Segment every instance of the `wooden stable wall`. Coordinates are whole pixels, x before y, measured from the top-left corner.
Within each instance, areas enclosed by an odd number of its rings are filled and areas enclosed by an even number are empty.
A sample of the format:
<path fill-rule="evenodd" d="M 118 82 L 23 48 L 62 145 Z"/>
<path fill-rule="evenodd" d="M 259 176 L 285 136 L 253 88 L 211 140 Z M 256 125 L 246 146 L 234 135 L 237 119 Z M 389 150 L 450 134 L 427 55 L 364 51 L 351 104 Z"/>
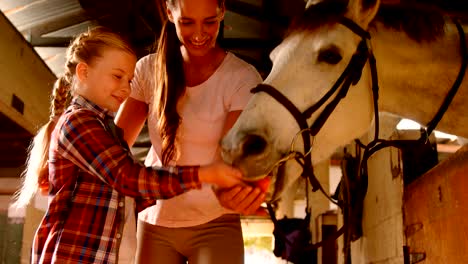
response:
<path fill-rule="evenodd" d="M 35 51 L 4 15 L 0 11 L 0 111 L 9 118 L 32 134 L 36 133 L 37 128 L 48 120 L 51 88 L 56 78 L 55 76 Z"/>
<path fill-rule="evenodd" d="M 404 197 L 404 220 L 407 250 L 406 263 L 418 263 L 417 260 L 424 260 L 420 263 L 428 264 L 433 263 L 446 263 L 451 264 L 468 263 L 468 145 L 465 146 L 417 180 L 405 188 Z"/>
<path fill-rule="evenodd" d="M 368 161 L 369 176 L 367 193 L 364 202 L 364 208 L 362 224 L 363 236 L 356 241 L 351 243 L 351 263 L 366 264 L 413 264 L 417 263 L 426 264 L 451 264 L 468 263 L 468 192 L 466 188 L 468 184 L 468 144 L 463 147 L 423 175 L 406 186 L 403 182 L 403 166 L 411 166 L 411 164 L 403 164 L 400 151 L 394 148 L 383 149 L 374 154 Z M 381 138 L 402 139 L 414 139 L 419 137 L 419 131 L 394 131 L 396 123 L 391 117 L 381 115 Z M 339 240 L 339 258 L 338 263 L 344 263 L 342 236 Z M 366 136 L 360 139 L 365 142 Z"/>
<path fill-rule="evenodd" d="M 32 47 L 0 11 L 0 113 L 20 126 L 31 134 L 35 134 L 37 129 L 48 120 L 51 88 L 56 78 L 55 76 Z M 10 198 L 18 186 L 18 178 L 22 170 L 18 168 L 8 167 L 0 169 L 0 193 L 2 197 L 0 204 L 0 249 L 0 263 L 18 263 L 20 257 L 20 263 L 29 263 L 30 248 L 33 235 L 43 213 L 37 209 L 29 208 L 23 230 L 23 224 L 18 224 L 15 219 L 7 215 Z M 19 136 L 9 131 L 10 127 L 3 124 L 1 133 L 2 139 Z M 21 234 L 24 235 L 21 240 Z"/>

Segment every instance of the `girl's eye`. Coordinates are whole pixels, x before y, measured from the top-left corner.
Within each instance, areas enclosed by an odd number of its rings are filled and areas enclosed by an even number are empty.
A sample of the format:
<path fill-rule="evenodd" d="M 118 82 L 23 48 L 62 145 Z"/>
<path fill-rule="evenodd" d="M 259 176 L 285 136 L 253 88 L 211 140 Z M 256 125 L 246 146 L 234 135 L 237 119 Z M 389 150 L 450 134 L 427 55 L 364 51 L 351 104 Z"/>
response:
<path fill-rule="evenodd" d="M 114 75 L 115 78 L 119 80 L 123 77 L 119 75 Z"/>

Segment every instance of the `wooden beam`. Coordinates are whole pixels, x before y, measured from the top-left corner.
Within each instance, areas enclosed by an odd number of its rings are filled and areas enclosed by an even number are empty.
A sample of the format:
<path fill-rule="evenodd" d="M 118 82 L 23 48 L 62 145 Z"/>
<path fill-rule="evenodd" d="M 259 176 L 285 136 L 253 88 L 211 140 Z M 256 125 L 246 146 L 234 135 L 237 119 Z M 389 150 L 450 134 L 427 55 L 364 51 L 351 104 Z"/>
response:
<path fill-rule="evenodd" d="M 53 32 L 66 28 L 71 27 L 76 25 L 87 21 L 91 19 L 83 9 L 79 9 L 59 16 L 54 17 L 48 21 L 42 21 L 39 23 L 32 25 L 26 29 L 22 32 L 33 36 L 41 36 Z"/>
<path fill-rule="evenodd" d="M 0 11 L 0 54 L 0 111 L 13 121 L 34 135 L 38 127 L 42 125 L 48 120 L 51 89 L 56 77 L 30 45 L 3 14 Z"/>
<path fill-rule="evenodd" d="M 459 150 L 462 146 L 460 145 L 442 144 L 437 144 L 437 149 L 440 154 L 440 152 L 445 153 L 454 153 Z"/>

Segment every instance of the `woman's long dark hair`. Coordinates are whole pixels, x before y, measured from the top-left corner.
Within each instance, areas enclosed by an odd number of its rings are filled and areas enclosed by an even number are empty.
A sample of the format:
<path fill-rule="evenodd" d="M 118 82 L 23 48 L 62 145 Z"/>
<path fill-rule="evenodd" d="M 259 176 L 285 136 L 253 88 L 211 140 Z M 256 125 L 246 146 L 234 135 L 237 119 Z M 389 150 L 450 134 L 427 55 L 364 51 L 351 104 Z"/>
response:
<path fill-rule="evenodd" d="M 177 153 L 175 144 L 177 131 L 182 118 L 177 111 L 177 103 L 184 94 L 186 85 L 183 67 L 183 59 L 180 50 L 180 42 L 177 36 L 175 25 L 167 20 L 163 26 L 156 53 L 155 66 L 155 90 L 153 114 L 158 118 L 158 126 L 162 142 L 162 162 L 165 166 Z"/>
<path fill-rule="evenodd" d="M 156 51 L 155 68 L 155 91 L 153 99 L 153 109 L 151 114 L 157 116 L 159 132 L 162 141 L 161 160 L 164 165 L 168 165 L 169 162 L 177 157 L 176 137 L 178 128 L 181 122 L 181 118 L 177 110 L 177 104 L 184 94 L 186 89 L 186 82 L 184 72 L 183 60 L 180 48 L 181 44 L 178 38 L 175 26 L 172 22 L 166 20 L 163 25 L 157 47 Z M 178 0 L 166 0 L 167 8 L 176 8 Z M 218 7 L 224 7 L 224 0 L 218 0 Z"/>

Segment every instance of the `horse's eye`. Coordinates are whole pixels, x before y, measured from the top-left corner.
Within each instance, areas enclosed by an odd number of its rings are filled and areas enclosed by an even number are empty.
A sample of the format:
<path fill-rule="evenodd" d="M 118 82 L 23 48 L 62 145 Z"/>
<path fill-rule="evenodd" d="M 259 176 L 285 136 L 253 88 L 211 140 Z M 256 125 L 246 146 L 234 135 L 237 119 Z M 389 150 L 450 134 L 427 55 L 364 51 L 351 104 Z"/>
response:
<path fill-rule="evenodd" d="M 327 50 L 320 51 L 320 52 L 318 56 L 318 62 L 324 62 L 330 64 L 336 64 L 341 61 L 342 57 L 338 51 L 334 49 L 325 49 Z"/>

